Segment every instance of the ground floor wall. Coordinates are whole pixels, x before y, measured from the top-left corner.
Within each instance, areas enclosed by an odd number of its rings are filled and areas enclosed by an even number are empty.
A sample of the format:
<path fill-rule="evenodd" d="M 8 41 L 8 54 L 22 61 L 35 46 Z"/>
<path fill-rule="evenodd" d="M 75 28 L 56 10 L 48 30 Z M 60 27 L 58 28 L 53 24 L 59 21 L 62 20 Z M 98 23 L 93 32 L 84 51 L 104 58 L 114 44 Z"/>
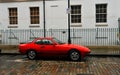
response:
<path fill-rule="evenodd" d="M 120 43 L 119 39 L 117 35 L 118 35 L 118 28 L 87 28 L 85 29 L 71 29 L 71 39 L 72 43 L 81 45 L 92 46 L 108 46 L 119 45 Z M 8 30 L 0 30 L 0 44 L 15 45 L 20 43 L 23 42 L 39 37 L 43 37 L 44 35 L 44 31 L 41 29 L 42 30 L 38 29 L 27 29 L 17 30 L 10 29 Z M 61 40 L 62 41 L 67 43 L 68 41 L 68 30 L 66 29 L 48 29 L 50 30 L 46 30 L 46 37 L 55 37 Z"/>

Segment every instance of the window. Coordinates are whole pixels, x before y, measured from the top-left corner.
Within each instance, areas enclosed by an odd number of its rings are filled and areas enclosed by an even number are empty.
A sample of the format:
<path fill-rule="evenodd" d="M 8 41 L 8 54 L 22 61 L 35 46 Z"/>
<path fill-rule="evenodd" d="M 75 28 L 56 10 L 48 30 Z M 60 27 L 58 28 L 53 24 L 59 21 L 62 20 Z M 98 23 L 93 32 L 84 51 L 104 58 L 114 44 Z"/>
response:
<path fill-rule="evenodd" d="M 107 21 L 107 4 L 96 4 L 96 23 L 106 23 Z"/>
<path fill-rule="evenodd" d="M 30 18 L 31 22 L 30 20 L 31 24 L 39 24 L 39 7 L 30 7 Z"/>
<path fill-rule="evenodd" d="M 42 45 L 43 44 L 42 40 L 38 40 L 34 43 Z"/>
<path fill-rule="evenodd" d="M 18 24 L 18 17 L 17 8 L 9 8 L 9 23 L 13 25 L 14 24 Z"/>
<path fill-rule="evenodd" d="M 36 44 L 43 45 L 52 45 L 54 43 L 50 40 L 45 39 L 43 40 L 38 40 L 34 43 Z"/>
<path fill-rule="evenodd" d="M 72 5 L 71 8 L 71 23 L 81 23 L 81 5 Z"/>
<path fill-rule="evenodd" d="M 51 40 L 43 39 L 45 40 L 42 40 L 44 45 L 52 45 L 53 44 Z"/>

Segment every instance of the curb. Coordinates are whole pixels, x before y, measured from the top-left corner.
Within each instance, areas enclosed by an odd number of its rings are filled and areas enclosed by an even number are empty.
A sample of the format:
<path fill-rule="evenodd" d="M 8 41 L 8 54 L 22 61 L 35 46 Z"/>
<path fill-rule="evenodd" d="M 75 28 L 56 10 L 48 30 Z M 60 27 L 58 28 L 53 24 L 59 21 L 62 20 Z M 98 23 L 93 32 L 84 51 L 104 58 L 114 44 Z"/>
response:
<path fill-rule="evenodd" d="M 101 56 L 105 56 L 104 57 L 106 56 L 113 57 L 120 57 L 120 54 L 90 54 L 86 56 L 99 56 L 97 57 Z M 1 53 L 0 51 L 0 55 L 23 55 L 20 53 Z"/>
<path fill-rule="evenodd" d="M 113 57 L 120 57 L 120 54 L 90 54 L 87 56 L 97 56 L 100 57 L 98 56 L 108 57 L 106 56 Z"/>
<path fill-rule="evenodd" d="M 0 55 L 21 55 L 23 54 L 17 53 L 0 53 Z"/>

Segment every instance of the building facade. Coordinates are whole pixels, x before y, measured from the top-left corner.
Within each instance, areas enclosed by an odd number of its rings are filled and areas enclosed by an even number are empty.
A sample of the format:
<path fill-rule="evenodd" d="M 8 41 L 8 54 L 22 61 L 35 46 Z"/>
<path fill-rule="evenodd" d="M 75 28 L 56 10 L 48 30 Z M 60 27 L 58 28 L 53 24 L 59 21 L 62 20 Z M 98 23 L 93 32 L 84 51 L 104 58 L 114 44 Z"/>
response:
<path fill-rule="evenodd" d="M 68 25 L 68 13 L 70 13 L 70 24 L 71 28 L 78 28 L 76 29 L 83 28 L 118 28 L 118 19 L 120 16 L 120 8 L 119 10 L 120 4 L 120 0 L 70 0 L 70 7 L 71 7 L 68 11 L 68 0 L 45 0 L 45 12 L 43 6 L 44 8 L 43 0 L 0 0 L 0 29 L 38 29 L 43 29 L 44 23 L 45 23 L 46 30 L 47 29 L 67 29 Z M 45 17 L 44 16 L 45 13 Z"/>
<path fill-rule="evenodd" d="M 21 42 L 38 37 L 42 37 L 44 36 L 42 28 L 43 30 L 45 25 L 46 32 L 46 36 L 51 36 L 56 37 L 61 40 L 65 42 L 67 42 L 68 38 L 68 13 L 70 14 L 70 21 L 71 35 L 70 37 L 73 43 L 85 45 L 117 45 L 118 41 L 119 41 L 117 36 L 119 29 L 118 31 L 118 27 L 120 27 L 118 23 L 118 18 L 120 18 L 120 11 L 119 6 L 120 0 L 69 0 L 70 2 L 70 7 L 68 10 L 68 0 L 6 0 L 0 0 L 0 44 L 18 44 Z M 44 1 L 45 1 L 45 5 L 44 2 Z"/>

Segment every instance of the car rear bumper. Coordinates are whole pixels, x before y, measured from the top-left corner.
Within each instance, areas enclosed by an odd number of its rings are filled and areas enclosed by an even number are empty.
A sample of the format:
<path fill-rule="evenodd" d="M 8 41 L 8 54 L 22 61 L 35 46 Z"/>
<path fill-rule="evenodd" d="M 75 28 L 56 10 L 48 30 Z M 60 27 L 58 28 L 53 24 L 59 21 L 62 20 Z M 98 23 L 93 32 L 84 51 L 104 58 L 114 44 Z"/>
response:
<path fill-rule="evenodd" d="M 26 54 L 26 52 L 22 50 L 20 50 L 18 51 L 22 54 Z"/>

